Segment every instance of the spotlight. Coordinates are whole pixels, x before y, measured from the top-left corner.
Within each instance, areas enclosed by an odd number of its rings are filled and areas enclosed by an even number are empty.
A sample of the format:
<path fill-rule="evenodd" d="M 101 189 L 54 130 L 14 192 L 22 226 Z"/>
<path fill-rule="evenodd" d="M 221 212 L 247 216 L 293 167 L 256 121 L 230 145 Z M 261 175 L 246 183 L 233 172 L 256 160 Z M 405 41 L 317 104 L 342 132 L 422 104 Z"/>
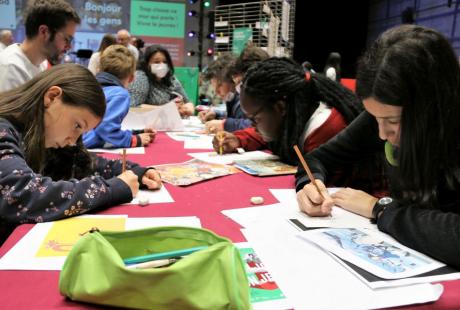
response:
<path fill-rule="evenodd" d="M 191 50 L 190 49 L 187 53 L 187 57 L 188 55 L 190 57 L 195 55 L 195 51 Z"/>
<path fill-rule="evenodd" d="M 188 33 L 188 37 L 191 38 L 192 38 L 196 36 L 196 32 L 192 30 L 193 31 L 189 31 Z"/>
<path fill-rule="evenodd" d="M 193 10 L 189 10 L 191 11 L 188 11 L 188 15 L 189 17 L 193 17 L 197 16 L 198 12 L 197 14 L 197 11 Z"/>
<path fill-rule="evenodd" d="M 207 50 L 207 54 L 208 56 L 212 56 L 214 53 L 214 52 L 213 48 L 208 48 Z"/>
<path fill-rule="evenodd" d="M 206 1 L 205 0 L 204 5 L 205 8 L 209 8 L 211 6 L 211 2 L 210 1 Z"/>
<path fill-rule="evenodd" d="M 214 40 L 216 36 L 215 37 L 215 33 L 209 33 L 206 37 L 208 39 L 210 39 Z"/>
<path fill-rule="evenodd" d="M 189 0 L 190 5 L 191 4 L 194 4 L 198 1 L 196 0 Z"/>

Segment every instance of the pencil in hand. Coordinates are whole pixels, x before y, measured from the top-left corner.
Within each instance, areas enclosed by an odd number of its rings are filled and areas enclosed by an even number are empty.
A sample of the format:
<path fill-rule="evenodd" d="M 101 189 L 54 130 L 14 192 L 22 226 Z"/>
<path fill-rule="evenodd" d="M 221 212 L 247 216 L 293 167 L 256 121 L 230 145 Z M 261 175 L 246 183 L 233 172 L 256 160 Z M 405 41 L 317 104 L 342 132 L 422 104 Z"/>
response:
<path fill-rule="evenodd" d="M 123 149 L 122 154 L 122 172 L 123 174 L 126 170 L 126 149 Z"/>
<path fill-rule="evenodd" d="M 325 198 L 322 193 L 322 192 L 319 187 L 314 176 L 304 158 L 297 145 L 294 145 L 294 149 L 301 163 L 309 178 L 311 183 L 315 186 L 317 190 L 323 199 L 325 199 Z"/>

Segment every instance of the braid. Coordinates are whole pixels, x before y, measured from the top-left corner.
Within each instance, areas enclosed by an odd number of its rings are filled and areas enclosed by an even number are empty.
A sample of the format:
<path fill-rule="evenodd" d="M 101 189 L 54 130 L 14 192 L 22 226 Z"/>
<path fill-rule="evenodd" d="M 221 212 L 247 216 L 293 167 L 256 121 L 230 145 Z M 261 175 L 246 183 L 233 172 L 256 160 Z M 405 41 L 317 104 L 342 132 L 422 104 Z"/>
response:
<path fill-rule="evenodd" d="M 312 96 L 314 101 L 321 101 L 325 103 L 329 106 L 337 109 L 342 115 L 349 124 L 357 115 L 363 111 L 362 103 L 356 95 L 339 83 L 335 82 L 320 74 L 312 74 Z"/>
<path fill-rule="evenodd" d="M 305 125 L 319 105 L 320 100 L 336 108 L 344 115 L 348 123 L 357 116 L 362 108 L 357 97 L 340 85 L 325 78 L 313 74 L 308 81 L 302 67 L 288 58 L 271 58 L 260 62 L 249 69 L 244 77 L 242 87 L 245 93 L 254 98 L 271 109 L 279 101 L 286 102 L 286 118 L 280 136 L 274 141 L 268 144 L 271 150 L 287 163 L 296 164 L 297 160 L 292 148 L 297 143 L 304 130 Z"/>

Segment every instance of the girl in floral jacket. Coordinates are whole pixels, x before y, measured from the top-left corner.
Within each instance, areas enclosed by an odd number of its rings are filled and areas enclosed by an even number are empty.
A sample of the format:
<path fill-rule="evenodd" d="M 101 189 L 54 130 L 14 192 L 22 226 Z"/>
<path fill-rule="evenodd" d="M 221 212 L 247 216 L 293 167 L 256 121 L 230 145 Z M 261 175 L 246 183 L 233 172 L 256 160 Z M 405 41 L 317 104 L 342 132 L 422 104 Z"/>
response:
<path fill-rule="evenodd" d="M 94 128 L 102 119 L 105 109 L 104 95 L 94 76 L 86 69 L 78 65 L 68 64 L 56 66 L 40 74 L 25 84 L 13 90 L 0 94 L 0 245 L 18 224 L 51 221 L 81 214 L 97 208 L 113 206 L 128 202 L 136 195 L 140 184 L 150 189 L 160 188 L 161 184 L 159 175 L 155 170 L 144 168 L 132 163 L 127 163 L 127 171 L 123 173 L 120 161 L 111 161 L 96 157 L 92 158 L 82 145 L 81 134 Z"/>

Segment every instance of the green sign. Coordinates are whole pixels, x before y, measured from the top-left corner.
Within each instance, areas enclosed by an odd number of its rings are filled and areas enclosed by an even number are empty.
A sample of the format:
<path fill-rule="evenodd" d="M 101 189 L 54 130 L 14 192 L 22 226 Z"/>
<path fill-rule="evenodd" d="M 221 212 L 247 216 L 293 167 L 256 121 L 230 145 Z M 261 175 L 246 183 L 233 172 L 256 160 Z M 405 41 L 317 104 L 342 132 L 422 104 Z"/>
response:
<path fill-rule="evenodd" d="M 152 1 L 131 1 L 131 11 L 130 26 L 131 34 L 135 35 L 146 36 L 180 38 L 184 38 L 185 28 L 185 4 L 181 3 L 151 2 Z"/>
<path fill-rule="evenodd" d="M 252 39 L 252 28 L 247 27 L 245 28 L 235 28 L 233 31 L 233 37 L 232 52 L 237 55 L 239 55 L 245 47 L 248 41 Z"/>
<path fill-rule="evenodd" d="M 190 101 L 196 105 L 198 100 L 198 88 L 199 72 L 198 68 L 194 67 L 175 67 L 175 76 L 181 83 Z"/>

